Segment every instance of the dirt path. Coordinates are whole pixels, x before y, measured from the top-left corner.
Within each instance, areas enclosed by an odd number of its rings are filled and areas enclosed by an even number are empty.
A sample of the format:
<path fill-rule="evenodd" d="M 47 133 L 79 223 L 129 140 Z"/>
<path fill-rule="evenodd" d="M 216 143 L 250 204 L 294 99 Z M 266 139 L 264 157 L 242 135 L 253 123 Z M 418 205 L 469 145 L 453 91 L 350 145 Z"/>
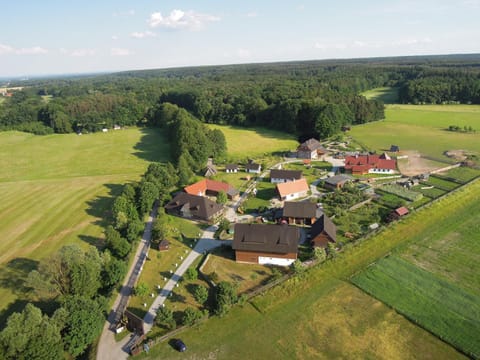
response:
<path fill-rule="evenodd" d="M 421 154 L 417 151 L 402 151 L 402 155 L 408 156 L 408 158 L 398 160 L 398 167 L 402 175 L 411 176 L 427 173 L 445 166 L 436 162 L 426 159 L 421 157 Z"/>

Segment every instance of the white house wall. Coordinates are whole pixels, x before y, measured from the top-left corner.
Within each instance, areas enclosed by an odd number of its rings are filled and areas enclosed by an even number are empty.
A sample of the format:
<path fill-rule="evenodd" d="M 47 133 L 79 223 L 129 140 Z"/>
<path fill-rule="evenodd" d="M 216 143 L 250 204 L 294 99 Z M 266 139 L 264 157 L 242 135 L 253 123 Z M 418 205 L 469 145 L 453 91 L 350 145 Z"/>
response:
<path fill-rule="evenodd" d="M 258 263 L 262 265 L 270 265 L 285 266 L 289 266 L 296 260 L 292 259 L 278 258 L 271 257 L 267 257 L 259 256 L 258 259 Z"/>

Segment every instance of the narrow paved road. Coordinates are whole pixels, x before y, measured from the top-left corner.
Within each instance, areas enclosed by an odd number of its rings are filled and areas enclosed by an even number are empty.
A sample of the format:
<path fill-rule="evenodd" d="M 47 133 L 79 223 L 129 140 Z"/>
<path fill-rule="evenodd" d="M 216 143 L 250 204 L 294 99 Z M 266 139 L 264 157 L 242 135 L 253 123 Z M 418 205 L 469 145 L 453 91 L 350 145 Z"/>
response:
<path fill-rule="evenodd" d="M 217 228 L 217 225 L 212 225 L 204 231 L 201 238 L 197 242 L 194 248 L 176 270 L 170 279 L 159 293 L 159 294 L 152 304 L 148 312 L 144 318 L 144 323 L 145 333 L 151 330 L 157 311 L 163 304 L 176 285 L 181 279 L 183 275 L 193 262 L 206 251 L 208 252 L 214 248 L 226 243 L 225 241 L 214 240 L 214 233 Z"/>
<path fill-rule="evenodd" d="M 128 337 L 117 343 L 114 337 L 114 327 L 120 318 L 124 311 L 133 288 L 140 274 L 150 246 L 152 224 L 157 214 L 158 204 L 155 203 L 152 210 L 145 227 L 144 233 L 136 252 L 134 260 L 120 291 L 113 305 L 112 309 L 104 326 L 97 349 L 97 360 L 110 360 L 126 359 L 128 356 L 126 345 L 129 341 Z"/>

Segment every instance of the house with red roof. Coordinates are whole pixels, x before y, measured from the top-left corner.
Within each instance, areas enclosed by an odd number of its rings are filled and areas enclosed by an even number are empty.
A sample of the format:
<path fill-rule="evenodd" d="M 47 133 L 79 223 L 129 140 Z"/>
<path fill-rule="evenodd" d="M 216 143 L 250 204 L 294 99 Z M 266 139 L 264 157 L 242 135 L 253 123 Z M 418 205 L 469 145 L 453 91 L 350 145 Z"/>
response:
<path fill-rule="evenodd" d="M 222 191 L 226 193 L 227 197 L 231 200 L 237 199 L 240 192 L 227 183 L 209 179 L 204 179 L 199 181 L 184 188 L 184 190 L 187 194 L 201 196 L 206 196 L 210 195 L 212 196 L 216 196 Z"/>
<path fill-rule="evenodd" d="M 354 175 L 362 175 L 370 173 L 379 174 L 395 174 L 397 167 L 396 160 L 392 159 L 386 154 L 378 155 L 374 154 L 374 155 L 369 154 L 367 155 L 363 155 L 347 156 L 345 159 L 345 172 L 350 173 Z"/>

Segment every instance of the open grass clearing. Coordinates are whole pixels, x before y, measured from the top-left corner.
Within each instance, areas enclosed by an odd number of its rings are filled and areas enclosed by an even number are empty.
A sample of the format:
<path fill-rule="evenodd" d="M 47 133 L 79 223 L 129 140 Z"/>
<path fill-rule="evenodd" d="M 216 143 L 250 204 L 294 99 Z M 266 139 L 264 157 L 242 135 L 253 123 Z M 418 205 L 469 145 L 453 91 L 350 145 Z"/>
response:
<path fill-rule="evenodd" d="M 381 152 L 389 149 L 392 144 L 398 145 L 401 151 L 408 150 L 416 150 L 422 154 L 434 158 L 448 160 L 443 154 L 446 150 L 459 149 L 465 149 L 473 152 L 480 153 L 480 119 L 478 115 L 480 111 L 480 106 L 474 105 L 436 105 L 429 106 L 415 105 L 388 105 L 385 112 L 386 116 L 385 120 L 352 127 L 350 134 L 353 138 L 371 149 Z M 451 132 L 446 130 L 450 125 L 467 126 L 472 126 L 477 132 L 473 134 Z"/>
<path fill-rule="evenodd" d="M 246 213 L 257 212 L 258 209 L 262 207 L 270 207 L 271 203 L 270 200 L 274 197 L 278 196 L 276 189 L 276 184 L 270 182 L 270 178 L 265 178 L 258 181 L 256 187 L 257 191 L 257 195 L 250 194 L 246 200 L 242 205 L 242 207 Z"/>
<path fill-rule="evenodd" d="M 398 102 L 399 96 L 399 88 L 393 87 L 379 87 L 362 92 L 361 95 L 365 96 L 367 99 L 371 100 L 371 99 L 383 101 L 386 104 L 393 104 Z"/>
<path fill-rule="evenodd" d="M 39 136 L 18 132 L 4 132 L 0 133 L 0 205 L 0 237 L 2 241 L 0 245 L 0 294 L 2 298 L 0 323 L 12 312 L 21 310 L 31 295 L 24 287 L 24 280 L 29 271 L 37 267 L 37 262 L 66 244 L 76 243 L 81 246 L 102 245 L 104 218 L 108 217 L 114 195 L 119 194 L 124 184 L 137 179 L 145 170 L 150 160 L 167 160 L 169 152 L 165 139 L 159 130 L 134 128 L 120 131 L 79 136 L 75 134 Z"/>
<path fill-rule="evenodd" d="M 237 160 L 264 156 L 273 153 L 283 153 L 288 152 L 297 148 L 298 142 L 293 135 L 282 132 L 271 130 L 264 128 L 246 128 L 230 126 L 209 124 L 210 129 L 220 129 L 226 137 L 228 153 L 229 157 Z"/>
<path fill-rule="evenodd" d="M 423 195 L 428 197 L 432 199 L 435 199 L 445 194 L 447 191 L 434 187 L 429 186 L 425 184 L 421 184 L 411 188 L 417 192 L 422 193 Z"/>
<path fill-rule="evenodd" d="M 431 273 L 421 269 L 396 256 L 390 256 L 379 261 L 351 279 L 351 281 L 365 291 L 393 308 L 408 318 L 467 354 L 476 358 L 480 357 L 480 297 L 467 292 L 449 282 L 443 281 Z"/>

